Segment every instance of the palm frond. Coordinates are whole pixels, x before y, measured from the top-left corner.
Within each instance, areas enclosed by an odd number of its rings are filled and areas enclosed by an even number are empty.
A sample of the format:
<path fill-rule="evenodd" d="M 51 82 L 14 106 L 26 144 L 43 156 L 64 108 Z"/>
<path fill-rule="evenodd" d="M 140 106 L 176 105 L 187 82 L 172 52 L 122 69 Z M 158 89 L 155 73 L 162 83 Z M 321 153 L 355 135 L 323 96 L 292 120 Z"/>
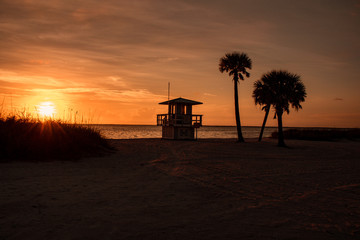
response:
<path fill-rule="evenodd" d="M 303 84 L 299 75 L 290 73 L 288 71 L 280 70 L 274 70 L 263 75 L 260 80 L 257 80 L 254 84 L 253 96 L 256 104 L 262 105 L 267 104 L 272 105 L 276 112 L 277 111 L 285 112 L 290 113 L 290 106 L 296 110 L 302 109 L 301 103 L 305 101 L 306 96 L 306 92 L 304 84 Z"/>
<path fill-rule="evenodd" d="M 252 65 L 252 61 L 251 60 L 246 53 L 243 53 L 234 52 L 230 53 L 226 53 L 224 57 L 220 58 L 219 65 L 219 70 L 221 73 L 226 72 L 228 72 L 229 76 L 233 76 L 233 80 L 239 79 L 244 80 L 244 78 L 243 74 L 247 77 L 251 76 L 249 75 L 251 74 L 247 72 L 247 69 L 251 69 Z"/>

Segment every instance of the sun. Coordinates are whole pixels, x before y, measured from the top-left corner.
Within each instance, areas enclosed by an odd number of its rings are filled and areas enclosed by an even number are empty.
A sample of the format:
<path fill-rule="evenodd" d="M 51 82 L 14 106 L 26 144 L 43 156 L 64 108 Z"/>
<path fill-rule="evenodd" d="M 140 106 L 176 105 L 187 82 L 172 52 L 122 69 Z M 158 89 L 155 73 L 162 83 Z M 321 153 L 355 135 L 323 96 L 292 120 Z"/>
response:
<path fill-rule="evenodd" d="M 56 113 L 56 109 L 54 103 L 50 101 L 45 101 L 47 102 L 41 102 L 41 103 L 37 105 L 37 110 L 38 114 L 42 117 L 53 117 Z"/>

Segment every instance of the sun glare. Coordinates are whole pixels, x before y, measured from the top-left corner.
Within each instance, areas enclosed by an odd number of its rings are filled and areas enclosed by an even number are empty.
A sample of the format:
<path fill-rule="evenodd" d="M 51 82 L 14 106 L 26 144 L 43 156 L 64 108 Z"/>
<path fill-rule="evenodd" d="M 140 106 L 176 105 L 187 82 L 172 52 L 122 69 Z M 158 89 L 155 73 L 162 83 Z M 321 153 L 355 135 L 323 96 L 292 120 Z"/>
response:
<path fill-rule="evenodd" d="M 42 117 L 53 117 L 56 113 L 56 109 L 54 103 L 49 101 L 45 101 L 47 102 L 42 102 L 38 105 L 37 106 L 37 110 L 38 114 Z"/>

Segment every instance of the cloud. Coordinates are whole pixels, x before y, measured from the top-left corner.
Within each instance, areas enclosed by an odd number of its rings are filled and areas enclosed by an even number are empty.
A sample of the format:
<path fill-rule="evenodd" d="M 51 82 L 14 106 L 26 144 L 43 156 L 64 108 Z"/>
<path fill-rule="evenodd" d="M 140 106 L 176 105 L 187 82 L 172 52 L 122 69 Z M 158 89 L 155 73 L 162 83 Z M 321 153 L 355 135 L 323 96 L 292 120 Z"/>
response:
<path fill-rule="evenodd" d="M 344 88 L 343 93 L 360 87 L 357 80 L 359 75 L 358 65 L 360 35 L 356 18 L 347 16 L 349 11 L 358 12 L 358 8 L 354 10 L 354 2 L 340 2 L 332 1 L 325 5 L 318 1 L 299 1 L 295 3 L 282 0 L 269 1 L 201 0 L 197 1 L 183 0 L 133 0 L 105 0 L 100 2 L 96 0 L 74 1 L 50 0 L 0 0 L 0 34 L 1 38 L 0 53 L 0 94 L 20 93 L 33 94 L 40 93 L 45 96 L 54 93 L 82 100 L 74 103 L 85 105 L 87 99 L 93 99 L 90 107 L 108 108 L 108 105 L 94 105 L 96 99 L 116 104 L 122 102 L 127 103 L 134 102 L 134 108 L 142 106 L 142 102 L 158 101 L 166 91 L 167 82 L 171 82 L 174 94 L 195 98 L 208 97 L 209 104 L 227 101 L 230 90 L 223 90 L 217 65 L 219 58 L 227 51 L 243 51 L 249 54 L 254 64 L 250 80 L 241 85 L 241 97 L 245 96 L 251 86 L 251 81 L 272 68 L 283 68 L 299 73 L 305 80 L 314 79 L 312 92 L 320 97 L 324 84 L 329 87 L 328 95 L 338 94 L 338 88 Z M 340 74 L 344 81 L 337 81 Z M 121 111 L 119 107 L 114 107 L 114 111 Z"/>
<path fill-rule="evenodd" d="M 202 95 L 206 96 L 211 97 L 216 97 L 217 95 L 209 93 L 205 93 Z"/>
<path fill-rule="evenodd" d="M 155 94 L 146 89 L 126 89 L 122 90 L 118 89 L 91 88 L 83 87 L 85 88 L 70 88 L 46 89 L 41 89 L 34 88 L 36 89 L 27 90 L 39 94 L 46 94 L 51 95 L 62 94 L 66 94 L 74 96 L 90 98 L 93 100 L 96 99 L 100 101 L 109 100 L 117 102 L 130 103 L 140 103 L 153 102 L 158 100 L 156 99 L 162 99 L 166 97 L 162 95 Z"/>
<path fill-rule="evenodd" d="M 345 99 L 341 98 L 337 98 L 339 97 L 333 99 L 336 101 L 343 101 Z"/>
<path fill-rule="evenodd" d="M 46 88 L 50 88 L 53 86 L 58 86 L 56 87 L 63 85 L 63 81 L 56 79 L 52 77 L 39 75 L 27 75 L 17 74 L 16 72 L 10 71 L 4 71 L 0 69 L 0 81 L 2 81 L 5 85 L 9 85 L 12 84 L 20 86 L 19 84 L 21 84 L 24 86 L 28 86 L 41 85 Z"/>

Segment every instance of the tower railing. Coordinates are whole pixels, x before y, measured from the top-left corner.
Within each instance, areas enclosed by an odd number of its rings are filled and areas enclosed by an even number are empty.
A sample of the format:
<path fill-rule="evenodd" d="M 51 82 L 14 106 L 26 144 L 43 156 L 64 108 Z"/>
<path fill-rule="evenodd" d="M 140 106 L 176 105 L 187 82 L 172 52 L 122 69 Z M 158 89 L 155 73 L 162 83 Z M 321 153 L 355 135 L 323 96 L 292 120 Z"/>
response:
<path fill-rule="evenodd" d="M 157 126 L 191 126 L 198 127 L 202 126 L 202 115 L 184 114 L 179 115 L 177 114 L 158 114 L 157 117 Z"/>

